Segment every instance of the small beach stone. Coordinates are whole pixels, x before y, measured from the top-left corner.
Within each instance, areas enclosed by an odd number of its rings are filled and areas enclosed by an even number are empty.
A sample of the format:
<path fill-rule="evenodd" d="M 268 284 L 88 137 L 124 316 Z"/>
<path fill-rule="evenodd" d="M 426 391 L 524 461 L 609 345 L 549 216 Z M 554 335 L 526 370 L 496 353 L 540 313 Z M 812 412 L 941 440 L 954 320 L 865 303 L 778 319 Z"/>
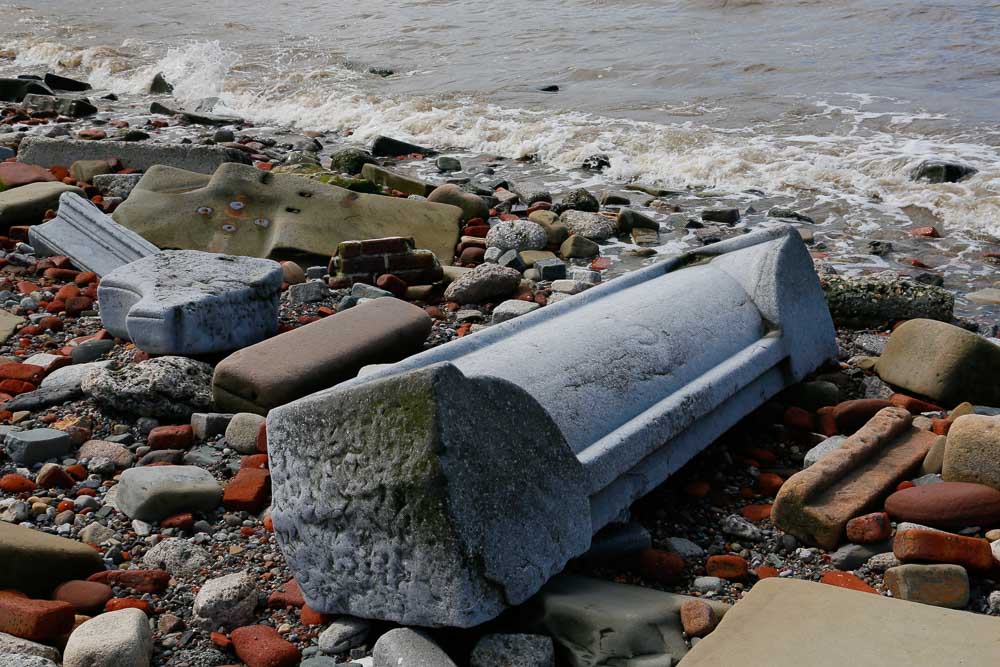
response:
<path fill-rule="evenodd" d="M 496 324 L 527 314 L 541 307 L 538 303 L 516 300 L 506 300 L 496 307 L 493 312 L 493 323 Z"/>
<path fill-rule="evenodd" d="M 233 417 L 225 431 L 226 441 L 236 452 L 243 454 L 251 454 L 256 453 L 257 440 L 261 427 L 265 420 L 263 416 L 252 413 L 237 413 Z"/>
<path fill-rule="evenodd" d="M 331 623 L 320 635 L 318 639 L 319 650 L 324 653 L 332 655 L 347 653 L 352 649 L 364 644 L 368 636 L 371 621 L 349 616 L 340 616 Z"/>
<path fill-rule="evenodd" d="M 219 484 L 209 472 L 194 466 L 155 466 L 128 469 L 121 476 L 117 501 L 118 509 L 131 518 L 154 521 L 185 511 L 209 511 L 218 506 L 221 499 L 222 490 Z"/>
<path fill-rule="evenodd" d="M 159 542 L 146 553 L 142 561 L 144 566 L 156 570 L 164 570 L 174 576 L 189 577 L 197 575 L 200 571 L 209 567 L 212 561 L 210 555 L 205 549 L 183 538 L 171 538 Z"/>
<path fill-rule="evenodd" d="M 210 579 L 203 584 L 194 601 L 193 611 L 194 615 L 193 622 L 206 630 L 219 630 L 228 631 L 253 622 L 257 600 L 257 590 L 254 580 L 245 570 L 221 577 Z"/>
<path fill-rule="evenodd" d="M 153 651 L 152 636 L 145 613 L 138 609 L 122 609 L 99 615 L 83 623 L 72 632 L 66 646 L 63 657 L 63 667 L 148 667 Z"/>
<path fill-rule="evenodd" d="M 454 301 L 460 304 L 481 303 L 511 294 L 519 286 L 521 279 L 521 274 L 516 270 L 494 264 L 482 264 L 451 283 L 446 290 L 444 296 L 446 300 Z"/>
<path fill-rule="evenodd" d="M 372 655 L 374 660 L 373 667 L 399 667 L 403 665 L 407 667 L 456 667 L 454 663 L 444 651 L 427 635 L 421 631 L 408 628 L 396 628 L 382 635 L 375 644 Z"/>
<path fill-rule="evenodd" d="M 615 225 L 613 221 L 597 213 L 590 213 L 578 210 L 568 210 L 560 215 L 559 222 L 567 227 L 572 235 L 578 235 L 592 241 L 605 241 L 615 234 Z M 564 257 L 568 255 L 560 250 Z"/>

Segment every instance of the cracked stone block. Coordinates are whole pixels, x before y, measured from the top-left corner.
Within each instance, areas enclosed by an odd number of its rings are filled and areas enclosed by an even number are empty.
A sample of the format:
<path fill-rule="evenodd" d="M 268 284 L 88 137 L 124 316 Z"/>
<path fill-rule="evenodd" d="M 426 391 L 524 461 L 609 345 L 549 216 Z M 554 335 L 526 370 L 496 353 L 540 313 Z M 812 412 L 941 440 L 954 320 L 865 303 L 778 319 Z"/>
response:
<path fill-rule="evenodd" d="M 272 335 L 277 330 L 279 299 L 283 276 L 280 264 L 270 260 L 188 251 L 164 251 L 131 263 L 105 276 L 98 289 L 102 324 L 115 336 L 131 340 L 141 349 L 152 354 L 196 355 L 228 351 L 254 344 Z"/>
<path fill-rule="evenodd" d="M 331 257 L 344 241 L 402 236 L 414 238 L 417 247 L 429 249 L 443 262 L 450 263 L 459 237 L 460 208 L 453 206 L 353 192 L 334 185 L 285 174 L 275 174 L 239 164 L 223 164 L 210 176 L 159 165 L 148 170 L 126 201 L 115 210 L 113 219 L 162 248 L 180 248 L 254 257 L 279 257 L 304 254 Z"/>
<path fill-rule="evenodd" d="M 572 558 L 588 550 L 593 533 L 609 523 L 624 520 L 630 506 L 751 411 L 837 354 L 834 331 L 808 251 L 790 227 L 779 225 L 666 260 L 472 336 L 424 352 L 275 409 L 268 414 L 267 431 L 273 478 L 273 517 L 276 533 L 309 605 L 318 611 L 424 625 L 477 625 L 525 599 Z M 360 560 L 353 554 L 374 550 L 386 558 Z M 476 410 L 469 410 L 469 396 L 476 396 Z M 474 495 L 478 504 L 461 504 Z"/>
<path fill-rule="evenodd" d="M 74 193 L 66 192 L 59 197 L 58 216 L 45 224 L 31 226 L 28 231 L 30 243 L 39 255 L 66 255 L 79 268 L 104 276 L 129 263 L 159 252 L 158 248 L 133 232 L 121 226 L 87 200 Z"/>
<path fill-rule="evenodd" d="M 240 163 L 249 164 L 249 157 L 241 150 L 215 146 L 203 146 L 191 144 L 158 144 L 134 142 L 79 140 L 32 135 L 24 138 L 20 144 L 17 157 L 19 162 L 49 167 L 59 165 L 66 166 L 78 160 L 103 160 L 118 158 L 125 166 L 141 171 L 146 171 L 157 165 L 203 173 L 211 173 L 223 163 Z"/>

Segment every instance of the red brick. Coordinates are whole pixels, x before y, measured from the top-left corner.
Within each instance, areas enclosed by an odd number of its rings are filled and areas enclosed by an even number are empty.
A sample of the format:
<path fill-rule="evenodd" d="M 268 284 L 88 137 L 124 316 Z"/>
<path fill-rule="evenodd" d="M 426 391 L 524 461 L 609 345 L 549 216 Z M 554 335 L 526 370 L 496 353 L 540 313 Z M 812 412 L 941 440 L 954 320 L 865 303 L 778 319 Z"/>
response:
<path fill-rule="evenodd" d="M 63 467 L 57 464 L 45 464 L 39 472 L 36 478 L 36 482 L 39 487 L 47 489 L 58 488 L 66 489 L 71 488 L 75 485 L 75 481 Z"/>
<path fill-rule="evenodd" d="M 657 549 L 644 549 L 639 554 L 638 558 L 639 570 L 642 576 L 651 580 L 663 583 L 674 583 L 684 575 L 685 560 L 678 554 Z"/>
<path fill-rule="evenodd" d="M 820 581 L 825 584 L 831 585 L 852 590 L 871 593 L 878 594 L 875 590 L 862 580 L 850 572 L 830 571 L 823 574 Z"/>
<path fill-rule="evenodd" d="M 258 430 L 256 441 L 256 450 L 261 453 L 267 453 L 267 445 L 266 422 L 262 422 Z"/>
<path fill-rule="evenodd" d="M 934 226 L 925 226 L 923 227 L 914 228 L 911 232 L 911 235 L 928 238 L 940 238 L 941 236 L 939 231 Z"/>
<path fill-rule="evenodd" d="M 34 490 L 36 486 L 35 482 L 24 476 L 16 473 L 9 473 L 0 478 L 0 491 L 8 493 L 19 493 L 28 492 Z"/>
<path fill-rule="evenodd" d="M 863 426 L 874 417 L 876 413 L 885 408 L 894 406 L 890 401 L 878 399 L 857 399 L 855 400 L 845 401 L 835 406 L 833 415 L 840 433 L 851 435 Z"/>
<path fill-rule="evenodd" d="M 181 513 L 163 519 L 160 523 L 160 528 L 175 528 L 187 531 L 193 527 L 194 521 L 193 513 Z"/>
<path fill-rule="evenodd" d="M 194 437 L 192 425 L 181 425 L 159 426 L 152 429 L 148 434 L 147 443 L 151 449 L 155 450 L 172 449 L 187 449 L 194 445 Z"/>
<path fill-rule="evenodd" d="M 293 607 L 300 608 L 305 605 L 304 597 L 298 584 L 295 579 L 291 579 L 277 589 L 268 597 L 267 606 L 270 608 L 284 608 Z"/>
<path fill-rule="evenodd" d="M 892 529 L 888 514 L 881 512 L 877 512 L 853 518 L 846 523 L 846 534 L 849 541 L 861 544 L 877 543 L 885 540 L 890 537 Z"/>
<path fill-rule="evenodd" d="M 261 625 L 239 627 L 230 634 L 237 656 L 249 667 L 293 667 L 298 664 L 301 656 L 299 651 L 294 645 L 287 641 L 272 627 Z"/>
<path fill-rule="evenodd" d="M 0 383 L 0 392 L 12 395 L 16 395 L 30 392 L 35 390 L 35 385 L 30 383 L 19 380 L 2 380 Z"/>
<path fill-rule="evenodd" d="M 210 632 L 210 639 L 213 644 L 227 651 L 232 645 L 232 640 L 224 634 L 216 632 Z"/>
<path fill-rule="evenodd" d="M 76 285 L 65 285 L 56 292 L 55 299 L 64 302 L 69 299 L 80 295 L 81 291 L 80 287 Z"/>
<path fill-rule="evenodd" d="M 989 541 L 979 538 L 968 537 L 949 533 L 924 530 L 907 530 L 896 534 L 893 543 L 893 552 L 898 559 L 904 562 L 917 562 L 955 564 L 977 571 L 988 571 L 995 565 Z"/>
<path fill-rule="evenodd" d="M 86 286 L 98 281 L 98 277 L 96 273 L 92 272 L 79 272 L 74 280 L 74 282 L 79 286 Z"/>
<path fill-rule="evenodd" d="M 756 488 L 758 492 L 765 496 L 773 496 L 778 493 L 785 480 L 779 475 L 772 473 L 761 473 L 757 479 Z"/>
<path fill-rule="evenodd" d="M 39 291 L 39 286 L 35 283 L 28 281 L 19 281 L 16 285 L 17 291 L 23 295 L 30 295 L 32 292 Z"/>
<path fill-rule="evenodd" d="M 42 367 L 30 364 L 20 363 L 4 363 L 0 365 L 0 380 L 18 380 L 38 384 L 44 377 L 46 371 Z"/>
<path fill-rule="evenodd" d="M 246 511 L 255 513 L 267 506 L 270 498 L 270 473 L 267 469 L 242 468 L 232 480 L 226 486 L 223 497 L 223 504 L 226 509 L 237 511 Z"/>
<path fill-rule="evenodd" d="M 711 488 L 709 483 L 702 481 L 693 481 L 684 486 L 684 491 L 686 495 L 696 498 L 703 498 L 710 492 Z"/>
<path fill-rule="evenodd" d="M 896 406 L 908 410 L 911 414 L 916 415 L 926 412 L 943 412 L 944 408 L 928 402 L 903 394 L 895 393 L 889 399 L 892 404 Z"/>
<path fill-rule="evenodd" d="M 90 310 L 93 306 L 93 301 L 91 297 L 85 296 L 77 296 L 65 300 L 65 309 L 67 314 L 73 316 L 77 315 L 84 311 Z"/>
<path fill-rule="evenodd" d="M 758 579 L 764 579 L 778 577 L 779 573 L 777 569 L 773 567 L 769 566 L 760 566 L 755 569 L 754 573 Z"/>
<path fill-rule="evenodd" d="M 817 411 L 817 431 L 824 436 L 830 437 L 839 433 L 838 427 L 834 418 L 834 408 L 831 406 L 824 406 Z"/>
<path fill-rule="evenodd" d="M 267 454 L 255 454 L 242 457 L 240 467 L 243 468 L 255 468 L 264 469 L 268 468 L 268 458 Z"/>
<path fill-rule="evenodd" d="M 361 241 L 361 253 L 365 255 L 379 255 L 405 253 L 414 249 L 415 245 L 413 238 L 397 237 L 387 237 L 380 239 L 370 239 Z"/>
<path fill-rule="evenodd" d="M 314 610 L 307 605 L 304 605 L 301 610 L 300 615 L 300 620 L 302 624 L 308 626 L 325 625 L 332 619 L 332 615 L 322 613 Z"/>
<path fill-rule="evenodd" d="M 123 609 L 132 608 L 138 609 L 142 611 L 148 616 L 152 614 L 152 608 L 149 602 L 145 600 L 137 598 L 111 598 L 105 605 L 105 610 L 109 612 Z"/>
<path fill-rule="evenodd" d="M 75 609 L 68 602 L 31 599 L 15 591 L 0 591 L 0 631 L 32 641 L 49 641 L 68 634 L 73 628 L 75 617 Z"/>
<path fill-rule="evenodd" d="M 743 517 L 751 521 L 756 522 L 762 521 L 770 518 L 772 506 L 771 504 L 757 504 L 745 506 L 740 510 Z"/>
<path fill-rule="evenodd" d="M 405 281 L 391 274 L 383 274 L 376 279 L 376 287 L 390 292 L 398 298 L 404 298 L 408 286 Z"/>
<path fill-rule="evenodd" d="M 170 576 L 168 572 L 161 570 L 143 570 L 133 569 L 131 570 L 109 570 L 93 574 L 86 580 L 127 588 L 140 593 L 156 593 L 164 591 L 169 584 Z"/>
<path fill-rule="evenodd" d="M 113 596 L 112 588 L 105 583 L 77 580 L 72 580 L 59 585 L 54 591 L 52 596 L 54 600 L 67 602 L 73 606 L 77 613 L 90 615 L 103 609 L 105 605 Z"/>
<path fill-rule="evenodd" d="M 60 281 L 65 281 L 72 280 L 76 277 L 77 273 L 76 271 L 71 269 L 50 268 L 43 271 L 43 277 L 51 280 Z"/>
<path fill-rule="evenodd" d="M 745 579 L 748 574 L 748 565 L 746 560 L 740 556 L 732 555 L 716 555 L 708 558 L 706 562 L 706 571 L 709 575 L 731 580 Z"/>
<path fill-rule="evenodd" d="M 798 430 L 811 431 L 815 431 L 815 416 L 810 412 L 799 407 L 792 406 L 786 409 L 783 416 L 783 423 L 786 427 Z"/>

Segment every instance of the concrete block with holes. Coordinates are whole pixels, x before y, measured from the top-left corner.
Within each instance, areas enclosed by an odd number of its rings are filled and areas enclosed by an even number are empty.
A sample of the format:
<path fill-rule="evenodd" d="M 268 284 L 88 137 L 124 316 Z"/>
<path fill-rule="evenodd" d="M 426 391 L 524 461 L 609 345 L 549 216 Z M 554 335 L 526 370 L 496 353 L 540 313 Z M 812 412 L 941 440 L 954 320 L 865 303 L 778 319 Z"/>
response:
<path fill-rule="evenodd" d="M 130 263 L 105 276 L 97 289 L 103 326 L 115 336 L 131 340 L 142 350 L 152 354 L 183 355 L 206 354 L 230 351 L 254 344 L 274 334 L 277 328 L 279 299 L 283 276 L 281 266 L 275 261 L 183 250 L 167 250 Z"/>
<path fill-rule="evenodd" d="M 279 259 L 304 256 L 330 258 L 341 242 L 398 236 L 412 237 L 417 247 L 431 250 L 442 263 L 450 263 L 459 237 L 460 208 L 448 205 L 359 193 L 290 174 L 275 174 L 242 164 L 222 164 L 211 176 L 158 165 L 148 171 L 113 216 L 116 221 L 161 248 L 175 248 Z"/>
<path fill-rule="evenodd" d="M 474 626 L 527 599 L 572 558 L 586 552 L 595 531 L 626 516 L 629 506 L 765 401 L 837 354 L 834 328 L 808 252 L 793 228 L 781 225 L 688 252 L 592 288 L 570 300 L 551 305 L 272 410 L 266 423 L 274 488 L 272 514 L 276 534 L 309 606 L 316 610 L 419 625 Z"/>

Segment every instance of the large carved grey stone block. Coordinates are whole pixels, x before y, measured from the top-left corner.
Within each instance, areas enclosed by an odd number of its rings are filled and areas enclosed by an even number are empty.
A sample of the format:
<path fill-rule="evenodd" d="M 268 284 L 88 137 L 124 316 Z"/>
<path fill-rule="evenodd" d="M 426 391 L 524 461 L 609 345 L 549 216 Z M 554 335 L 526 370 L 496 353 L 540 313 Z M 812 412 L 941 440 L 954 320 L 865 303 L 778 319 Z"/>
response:
<path fill-rule="evenodd" d="M 121 266 L 159 252 L 158 248 L 135 233 L 120 225 L 87 200 L 72 192 L 66 192 L 60 196 L 57 217 L 46 223 L 29 227 L 29 242 L 40 255 L 66 255 L 79 268 L 105 276 Z"/>
<path fill-rule="evenodd" d="M 271 411 L 267 425 L 274 488 L 272 514 L 277 535 L 309 605 L 320 611 L 426 625 L 475 625 L 496 616 L 505 606 L 520 603 L 573 557 L 585 552 L 596 529 L 625 518 L 629 507 L 756 407 L 836 354 L 834 328 L 806 247 L 792 228 L 780 225 L 680 255 L 448 345 L 441 346 Z"/>
<path fill-rule="evenodd" d="M 270 260 L 182 250 L 162 252 L 131 263 L 105 276 L 98 289 L 102 321 L 106 329 L 116 336 L 132 340 L 140 349 L 153 354 L 203 354 L 233 350 L 257 343 L 273 334 L 277 328 L 282 269 L 278 263 Z"/>
<path fill-rule="evenodd" d="M 96 141 L 46 137 L 35 135 L 25 137 L 20 144 L 17 157 L 19 162 L 48 167 L 56 165 L 68 165 L 79 160 L 99 160 L 117 158 L 126 166 L 144 172 L 157 164 L 200 173 L 212 173 L 221 165 L 228 162 L 249 164 L 250 160 L 247 154 L 240 150 L 216 146 L 204 146 L 189 144 L 163 144 L 111 141 Z"/>

